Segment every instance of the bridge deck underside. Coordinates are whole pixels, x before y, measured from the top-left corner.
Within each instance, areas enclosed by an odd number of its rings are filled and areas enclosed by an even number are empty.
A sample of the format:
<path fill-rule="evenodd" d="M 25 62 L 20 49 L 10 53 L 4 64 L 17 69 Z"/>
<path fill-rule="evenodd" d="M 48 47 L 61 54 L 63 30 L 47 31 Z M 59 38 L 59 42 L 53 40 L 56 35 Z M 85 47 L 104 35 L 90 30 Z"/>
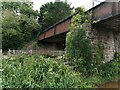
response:
<path fill-rule="evenodd" d="M 52 43 L 57 42 L 55 43 L 60 42 L 65 42 L 66 38 L 66 33 L 68 32 L 60 34 L 59 35 L 48 38 L 45 39 L 41 41 L 45 42 L 43 41 L 48 42 L 54 42 Z"/>
<path fill-rule="evenodd" d="M 120 14 L 106 19 L 105 19 L 93 24 L 95 27 L 101 27 L 106 29 L 107 30 L 116 32 L 120 32 Z"/>

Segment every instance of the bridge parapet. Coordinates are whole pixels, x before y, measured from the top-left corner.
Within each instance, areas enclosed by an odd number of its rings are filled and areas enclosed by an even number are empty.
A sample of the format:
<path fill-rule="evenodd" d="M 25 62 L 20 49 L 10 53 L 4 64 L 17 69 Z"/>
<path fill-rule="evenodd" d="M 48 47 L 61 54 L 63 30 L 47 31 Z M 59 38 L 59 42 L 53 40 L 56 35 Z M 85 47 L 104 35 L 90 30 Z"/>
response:
<path fill-rule="evenodd" d="M 105 19 L 115 16 L 120 14 L 120 2 L 102 2 L 102 3 L 90 10 L 92 10 L 92 18 L 93 20 L 98 22 Z"/>
<path fill-rule="evenodd" d="M 38 36 L 38 39 L 39 41 L 47 39 L 61 34 L 67 33 L 69 30 L 69 25 L 71 21 L 71 19 L 73 15 L 72 15 L 70 16 L 69 16 L 65 19 L 60 21 L 47 29 L 41 34 Z"/>

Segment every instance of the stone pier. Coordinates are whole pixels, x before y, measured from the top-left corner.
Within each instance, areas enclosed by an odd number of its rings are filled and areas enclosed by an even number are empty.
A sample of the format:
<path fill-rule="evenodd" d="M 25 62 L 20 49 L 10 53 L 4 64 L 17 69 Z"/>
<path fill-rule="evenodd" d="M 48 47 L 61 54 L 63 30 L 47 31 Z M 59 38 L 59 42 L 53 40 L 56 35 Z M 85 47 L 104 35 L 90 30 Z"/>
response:
<path fill-rule="evenodd" d="M 94 49 L 93 52 L 93 56 L 95 57 L 97 56 L 95 56 L 99 45 L 100 47 L 99 48 L 103 50 L 103 53 L 105 61 L 109 61 L 113 59 L 114 57 L 114 55 L 116 52 L 120 52 L 120 33 L 109 30 L 105 29 L 107 28 L 101 27 L 102 28 L 98 27 L 100 28 L 94 27 L 89 27 L 88 32 L 87 30 L 87 35 L 90 40 L 92 45 L 93 45 Z"/>

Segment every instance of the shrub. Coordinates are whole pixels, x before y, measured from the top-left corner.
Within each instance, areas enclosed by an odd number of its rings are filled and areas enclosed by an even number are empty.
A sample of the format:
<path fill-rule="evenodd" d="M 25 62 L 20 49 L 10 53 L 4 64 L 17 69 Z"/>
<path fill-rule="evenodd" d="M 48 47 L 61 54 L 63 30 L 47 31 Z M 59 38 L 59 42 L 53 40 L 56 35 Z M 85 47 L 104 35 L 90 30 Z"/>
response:
<path fill-rule="evenodd" d="M 70 27 L 70 32 L 67 33 L 66 42 L 66 52 L 67 58 L 70 63 L 70 65 L 74 66 L 74 69 L 78 71 L 83 72 L 85 74 L 89 73 L 89 68 L 91 67 L 92 57 L 92 50 L 91 52 L 92 48 L 90 42 L 86 37 L 87 37 L 86 35 L 86 31 L 85 27 L 86 25 L 86 21 L 88 21 L 88 17 L 86 14 L 85 15 L 83 10 L 79 10 L 82 12 L 80 12 L 72 18 L 71 24 Z"/>

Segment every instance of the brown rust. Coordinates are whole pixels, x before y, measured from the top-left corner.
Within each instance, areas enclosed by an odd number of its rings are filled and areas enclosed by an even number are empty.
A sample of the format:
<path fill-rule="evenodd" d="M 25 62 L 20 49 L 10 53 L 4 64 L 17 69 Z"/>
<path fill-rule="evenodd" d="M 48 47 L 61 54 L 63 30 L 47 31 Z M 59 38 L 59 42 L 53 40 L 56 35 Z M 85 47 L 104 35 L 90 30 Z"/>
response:
<path fill-rule="evenodd" d="M 38 39 L 41 40 L 42 40 L 53 37 L 54 36 L 55 36 L 68 32 L 69 28 L 69 24 L 70 24 L 71 19 L 72 18 L 68 19 L 65 21 L 49 29 L 40 35 L 39 35 Z"/>
<path fill-rule="evenodd" d="M 46 32 L 44 33 L 46 33 L 44 38 L 48 38 L 52 36 L 54 36 L 54 30 L 56 29 L 53 28 L 51 29 Z"/>

